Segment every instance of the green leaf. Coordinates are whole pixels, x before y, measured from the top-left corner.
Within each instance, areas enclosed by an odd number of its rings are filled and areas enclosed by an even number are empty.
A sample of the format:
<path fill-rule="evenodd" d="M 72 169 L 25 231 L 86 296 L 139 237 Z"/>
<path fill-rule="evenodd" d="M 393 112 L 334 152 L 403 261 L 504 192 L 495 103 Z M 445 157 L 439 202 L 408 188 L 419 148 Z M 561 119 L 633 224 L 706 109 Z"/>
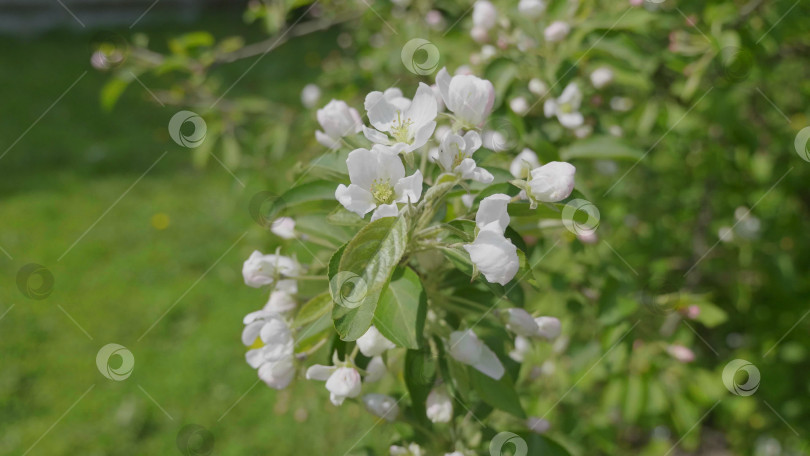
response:
<path fill-rule="evenodd" d="M 404 376 L 404 380 L 409 393 L 411 397 L 411 402 L 415 413 L 420 420 L 424 422 L 426 419 L 426 410 L 425 408 L 426 400 L 434 384 L 437 370 L 437 365 L 435 360 L 429 351 L 412 350 L 408 350 L 405 357 Z"/>
<path fill-rule="evenodd" d="M 293 322 L 293 327 L 301 327 L 318 319 L 324 315 L 330 312 L 333 304 L 331 296 L 327 291 L 311 299 L 301 307 Z"/>
<path fill-rule="evenodd" d="M 427 306 L 425 291 L 417 274 L 411 269 L 407 267 L 400 267 L 395 270 L 388 285 L 379 302 L 375 311 L 374 322 L 377 329 L 387 338 L 400 347 L 415 349 L 421 348 L 423 344 L 423 333 Z"/>
<path fill-rule="evenodd" d="M 700 311 L 696 319 L 700 323 L 709 328 L 712 328 L 721 324 L 727 320 L 727 315 L 725 311 L 719 307 L 713 304 L 705 302 L 699 304 Z"/>
<path fill-rule="evenodd" d="M 644 408 L 644 401 L 646 394 L 645 383 L 641 377 L 633 374 L 628 377 L 627 382 L 627 386 L 624 403 L 623 414 L 625 422 L 631 423 L 635 423 L 638 419 Z"/>
<path fill-rule="evenodd" d="M 520 433 L 521 437 L 525 439 L 529 451 L 527 456 L 570 456 L 570 452 L 560 444 L 546 436 L 533 433 Z"/>
<path fill-rule="evenodd" d="M 131 78 L 125 78 L 122 76 L 116 76 L 116 77 L 108 81 L 103 87 L 101 91 L 100 100 L 102 108 L 107 111 L 111 111 L 114 106 L 127 87 L 128 87 L 132 80 Z"/>
<path fill-rule="evenodd" d="M 385 217 L 369 224 L 360 230 L 354 238 L 347 245 L 340 260 L 338 271 L 330 281 L 330 290 L 336 303 L 332 313 L 336 329 L 343 340 L 353 341 L 362 336 L 371 325 L 377 305 L 394 269 L 404 254 L 408 239 L 408 220 L 404 217 Z M 350 300 L 345 299 L 344 287 L 348 282 L 353 288 Z M 362 295 L 358 295 L 358 286 L 362 288 Z"/>
<path fill-rule="evenodd" d="M 500 380 L 495 380 L 488 376 L 469 366 L 468 370 L 473 388 L 478 394 L 484 402 L 496 408 L 509 413 L 519 418 L 525 419 L 526 416 L 514 387 L 513 381 L 506 371 Z"/>
<path fill-rule="evenodd" d="M 316 201 L 329 200 L 334 200 L 336 186 L 332 183 L 320 180 L 309 182 L 302 184 L 291 189 L 275 199 L 264 218 L 266 220 L 272 220 L 276 218 L 282 210 L 305 203 Z"/>
<path fill-rule="evenodd" d="M 332 321 L 331 316 L 328 312 L 323 314 L 317 319 L 304 327 L 297 333 L 295 346 L 298 353 L 305 352 L 313 347 L 331 332 L 332 326 Z"/>
<path fill-rule="evenodd" d="M 326 219 L 330 224 L 342 226 L 365 226 L 368 222 L 353 212 L 349 211 L 343 206 L 339 205 L 330 213 L 328 215 Z"/>
<path fill-rule="evenodd" d="M 560 150 L 560 158 L 563 160 L 569 160 L 579 158 L 602 159 L 619 159 L 636 160 L 642 157 L 643 153 L 641 150 L 626 143 L 618 138 L 606 135 L 596 135 L 588 139 L 576 142 L 570 146 Z"/>

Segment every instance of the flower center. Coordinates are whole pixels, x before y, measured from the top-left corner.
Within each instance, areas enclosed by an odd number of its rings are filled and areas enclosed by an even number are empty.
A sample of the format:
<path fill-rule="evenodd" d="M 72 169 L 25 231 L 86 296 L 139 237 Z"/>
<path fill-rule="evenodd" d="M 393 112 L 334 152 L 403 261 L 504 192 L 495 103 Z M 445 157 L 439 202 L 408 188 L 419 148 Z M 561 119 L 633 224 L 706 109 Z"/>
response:
<path fill-rule="evenodd" d="M 394 197 L 394 190 L 390 183 L 390 179 L 374 179 L 371 185 L 370 191 L 371 191 L 373 197 L 377 204 L 392 204 Z"/>
<path fill-rule="evenodd" d="M 559 106 L 560 112 L 567 114 L 573 112 L 574 110 L 572 104 L 568 103 L 564 103 Z"/>
<path fill-rule="evenodd" d="M 468 158 L 466 154 L 467 153 L 462 152 L 458 144 L 453 144 L 452 147 L 456 148 L 456 153 L 454 154 L 454 158 L 453 162 L 452 169 L 454 169 L 461 164 L 461 163 L 464 159 Z"/>
<path fill-rule="evenodd" d="M 397 121 L 392 127 L 390 131 L 392 135 L 397 142 L 411 144 L 411 127 L 413 123 L 410 119 L 402 119 L 401 112 L 397 111 Z"/>

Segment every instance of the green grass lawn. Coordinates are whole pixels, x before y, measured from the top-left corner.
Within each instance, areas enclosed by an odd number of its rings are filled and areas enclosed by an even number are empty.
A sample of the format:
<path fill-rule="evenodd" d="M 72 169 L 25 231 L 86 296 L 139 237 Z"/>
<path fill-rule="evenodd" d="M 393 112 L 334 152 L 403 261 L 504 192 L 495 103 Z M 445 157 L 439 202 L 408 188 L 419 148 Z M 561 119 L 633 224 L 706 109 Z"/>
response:
<path fill-rule="evenodd" d="M 246 190 L 213 161 L 204 173 L 191 168 L 188 152 L 172 144 L 165 127 L 175 109 L 150 103 L 148 94 L 133 84 L 112 113 L 101 112 L 97 96 L 106 76 L 93 71 L 88 62 L 88 34 L 55 33 L 26 42 L 4 37 L 0 43 L 0 87 L 4 87 L 4 114 L 0 129 L 0 155 L 12 145 L 84 71 L 88 72 L 0 160 L 0 245 L 9 255 L 0 254 L 0 331 L 0 454 L 178 455 L 175 439 L 183 425 L 197 423 L 213 433 L 215 454 L 343 454 L 353 446 L 382 449 L 394 431 L 383 424 L 366 434 L 376 420 L 355 403 L 332 407 L 322 383 L 299 381 L 280 394 L 256 382 L 256 373 L 245 362 L 240 337 L 243 315 L 264 305 L 267 293 L 243 285 L 240 265 L 253 249 L 273 249 L 269 235 L 253 222 L 246 209 L 250 195 L 262 189 L 263 181 L 245 175 Z M 131 377 L 119 382 L 104 378 L 96 367 L 96 353 L 107 343 L 119 343 L 132 351 L 136 363 Z M 44 300 L 26 299 L 15 284 L 18 269 L 29 263 L 43 264 L 55 277 L 53 292 Z M 277 55 L 268 56 L 242 83 L 247 91 L 284 66 L 284 59 L 313 43 L 290 43 Z M 260 86 L 284 99 L 293 97 L 306 81 L 292 71 L 272 75 L 285 80 Z M 205 18 L 205 28 L 214 31 L 244 28 L 236 14 Z M 148 31 L 153 36 L 177 34 L 182 27 L 166 28 Z M 282 181 L 280 176 L 263 176 L 268 181 Z"/>

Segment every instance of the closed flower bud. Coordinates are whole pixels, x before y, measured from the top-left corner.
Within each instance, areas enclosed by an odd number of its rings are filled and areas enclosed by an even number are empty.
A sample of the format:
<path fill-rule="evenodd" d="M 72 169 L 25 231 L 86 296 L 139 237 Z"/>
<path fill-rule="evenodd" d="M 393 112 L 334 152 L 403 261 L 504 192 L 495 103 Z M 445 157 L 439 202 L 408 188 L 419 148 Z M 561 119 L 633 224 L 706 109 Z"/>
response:
<path fill-rule="evenodd" d="M 481 230 L 487 230 L 503 234 L 509 224 L 510 220 L 507 210 L 507 206 L 512 197 L 499 193 L 488 196 L 481 201 L 476 216 L 476 225 Z"/>
<path fill-rule="evenodd" d="M 573 190 L 575 185 L 575 176 L 576 168 L 572 165 L 568 163 L 555 161 L 534 169 L 530 172 L 531 178 L 529 182 L 531 196 L 537 201 L 546 202 L 557 202 L 563 200 L 569 196 Z"/>
<path fill-rule="evenodd" d="M 547 41 L 551 42 L 555 42 L 560 41 L 566 37 L 570 31 L 570 27 L 567 23 L 560 21 L 555 21 L 547 27 L 544 31 L 544 36 Z"/>
<path fill-rule="evenodd" d="M 540 17 L 546 9 L 547 6 L 544 0 L 520 0 L 518 4 L 518 10 L 522 16 L 524 16 L 530 19 L 536 19 Z"/>
<path fill-rule="evenodd" d="M 609 68 L 605 67 L 600 67 L 592 72 L 590 76 L 590 80 L 595 88 L 600 89 L 610 84 L 613 80 L 614 75 L 613 71 Z"/>
<path fill-rule="evenodd" d="M 471 330 L 457 331 L 451 333 L 449 341 L 450 346 L 449 351 L 451 357 L 460 362 L 471 366 L 488 376 L 496 380 L 500 380 L 505 371 L 503 365 L 492 350 L 479 340 L 475 333 Z"/>
<path fill-rule="evenodd" d="M 394 421 L 397 417 L 399 413 L 399 408 L 396 399 L 390 396 L 381 394 L 368 394 L 363 397 L 363 401 L 367 410 L 373 414 L 388 421 Z"/>
<path fill-rule="evenodd" d="M 478 235 L 473 243 L 462 246 L 469 254 L 472 261 L 488 282 L 505 285 L 514 278 L 519 268 L 519 259 L 516 248 L 512 242 L 499 232 L 483 230 Z"/>
<path fill-rule="evenodd" d="M 265 384 L 274 389 L 281 390 L 287 387 L 294 378 L 295 370 L 293 362 L 293 357 L 289 356 L 276 361 L 263 363 L 258 369 L 258 376 Z"/>
<path fill-rule="evenodd" d="M 374 356 L 366 367 L 366 375 L 363 380 L 367 383 L 379 381 L 384 376 L 387 371 L 385 364 L 381 356 Z"/>
<path fill-rule="evenodd" d="M 320 98 L 321 94 L 321 90 L 317 85 L 313 84 L 307 84 L 303 89 L 301 93 L 301 101 L 303 106 L 309 109 L 313 108 L 318 102 Z"/>
<path fill-rule="evenodd" d="M 436 81 L 447 109 L 455 114 L 456 118 L 472 126 L 480 127 L 486 121 L 492 110 L 495 97 L 494 87 L 491 82 L 472 75 L 462 75 L 450 76 L 446 69 L 442 68 L 436 76 Z"/>
<path fill-rule="evenodd" d="M 254 251 L 248 259 L 244 262 L 242 271 L 245 284 L 251 287 L 258 288 L 267 285 L 272 285 L 279 276 L 296 276 L 299 272 L 299 266 L 293 259 L 283 256 L 271 254 L 265 255 L 258 251 Z"/>
<path fill-rule="evenodd" d="M 349 367 L 340 367 L 335 370 L 326 381 L 326 388 L 330 393 L 330 400 L 335 405 L 341 405 L 346 398 L 353 398 L 358 396 L 361 391 L 361 379 L 360 375 L 356 369 Z"/>
<path fill-rule="evenodd" d="M 295 222 L 293 218 L 287 217 L 282 217 L 275 220 L 271 223 L 270 229 L 272 233 L 284 239 L 293 239 L 296 237 L 295 228 Z"/>
<path fill-rule="evenodd" d="M 554 340 L 561 334 L 561 324 L 559 318 L 543 316 L 534 319 L 538 326 L 538 335 L 549 340 Z"/>
<path fill-rule="evenodd" d="M 486 0 L 479 0 L 475 2 L 472 14 L 472 19 L 474 27 L 479 27 L 488 30 L 495 26 L 497 19 L 497 11 L 492 3 Z"/>
<path fill-rule="evenodd" d="M 429 420 L 434 423 L 445 423 L 451 421 L 453 414 L 453 408 L 452 401 L 444 388 L 445 387 L 438 387 L 433 389 L 427 397 L 426 406 L 426 414 Z"/>
<path fill-rule="evenodd" d="M 545 96 L 548 92 L 548 86 L 541 80 L 537 78 L 534 78 L 529 81 L 528 88 L 530 92 L 539 97 Z"/>
<path fill-rule="evenodd" d="M 357 110 L 348 106 L 344 101 L 336 100 L 332 100 L 323 108 L 318 110 L 316 116 L 319 123 L 324 131 L 316 131 L 316 137 L 317 141 L 326 147 L 332 148 L 336 148 L 340 146 L 340 139 L 346 136 L 360 132 L 362 129 L 362 121 Z"/>
<path fill-rule="evenodd" d="M 396 345 L 386 338 L 374 326 L 370 326 L 364 335 L 357 339 L 356 343 L 363 355 L 369 357 L 373 357 L 378 356 L 388 350 L 396 347 Z"/>
<path fill-rule="evenodd" d="M 530 106 L 527 100 L 523 97 L 518 97 L 512 98 L 509 102 L 510 109 L 516 114 L 520 116 L 523 116 L 529 112 Z"/>
<path fill-rule="evenodd" d="M 551 425 L 549 421 L 541 418 L 535 417 L 529 417 L 527 420 L 527 427 L 533 432 L 539 434 L 544 434 L 550 429 Z"/>
<path fill-rule="evenodd" d="M 539 328 L 533 317 L 523 309 L 517 308 L 511 308 L 507 310 L 508 316 L 507 329 L 520 336 L 529 337 L 537 336 L 539 332 Z"/>

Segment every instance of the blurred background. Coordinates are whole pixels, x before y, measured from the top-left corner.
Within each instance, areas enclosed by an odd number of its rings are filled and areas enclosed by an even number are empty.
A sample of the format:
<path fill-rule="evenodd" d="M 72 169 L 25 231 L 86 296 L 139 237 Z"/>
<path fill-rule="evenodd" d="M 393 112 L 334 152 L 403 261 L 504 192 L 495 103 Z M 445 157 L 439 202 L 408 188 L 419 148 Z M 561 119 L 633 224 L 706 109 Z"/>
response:
<path fill-rule="evenodd" d="M 249 205 L 258 191 L 283 192 L 322 149 L 314 140 L 315 110 L 336 97 L 361 110 L 366 92 L 399 85 L 408 96 L 421 80 L 432 84 L 433 76 L 417 77 L 402 66 L 399 53 L 407 40 L 423 36 L 437 45 L 449 70 L 467 64 L 497 85 L 497 113 L 511 125 L 503 134 L 549 161 L 565 151 L 578 169 L 578 185 L 599 207 L 602 219 L 596 243 L 570 237 L 534 270 L 547 292 L 533 298 L 533 310 L 563 316 L 565 342 L 532 355 L 519 380 L 529 413 L 551 420 L 550 435 L 572 454 L 810 455 L 810 352 L 810 246 L 805 237 L 810 216 L 810 156 L 802 130 L 810 125 L 810 5 L 801 1 L 750 1 L 580 2 L 579 29 L 552 69 L 541 52 L 508 49 L 491 61 L 470 38 L 470 2 L 311 2 L 0 0 L 0 83 L 4 118 L 0 126 L 0 454 L 386 454 L 392 438 L 405 430 L 381 425 L 356 402 L 333 408 L 321 383 L 298 381 L 280 393 L 263 386 L 244 360 L 241 317 L 265 303 L 263 292 L 243 286 L 240 265 L 253 250 L 272 251 L 280 242 L 255 221 Z M 609 100 L 587 97 L 585 112 L 596 121 L 588 138 L 567 137 L 536 112 L 517 116 L 507 102 L 522 93 L 536 59 L 556 97 L 552 81 L 586 77 L 595 64 L 613 64 L 618 76 L 612 97 L 630 100 L 627 109 L 608 109 Z M 200 113 L 208 124 L 204 147 L 179 147 L 170 136 L 167 123 L 181 108 Z M 125 346 L 134 355 L 134 370 L 124 382 L 103 378 L 95 364 L 98 350 L 111 342 Z M 314 104 L 301 97 L 306 84 L 317 84 L 320 95 Z M 749 364 L 733 364 L 731 390 L 723 369 L 738 358 Z M 620 144 L 606 137 L 614 124 L 623 132 Z M 736 394 L 732 385 L 749 385 L 755 393 Z M 286 245 L 306 261 L 306 247 Z"/>

